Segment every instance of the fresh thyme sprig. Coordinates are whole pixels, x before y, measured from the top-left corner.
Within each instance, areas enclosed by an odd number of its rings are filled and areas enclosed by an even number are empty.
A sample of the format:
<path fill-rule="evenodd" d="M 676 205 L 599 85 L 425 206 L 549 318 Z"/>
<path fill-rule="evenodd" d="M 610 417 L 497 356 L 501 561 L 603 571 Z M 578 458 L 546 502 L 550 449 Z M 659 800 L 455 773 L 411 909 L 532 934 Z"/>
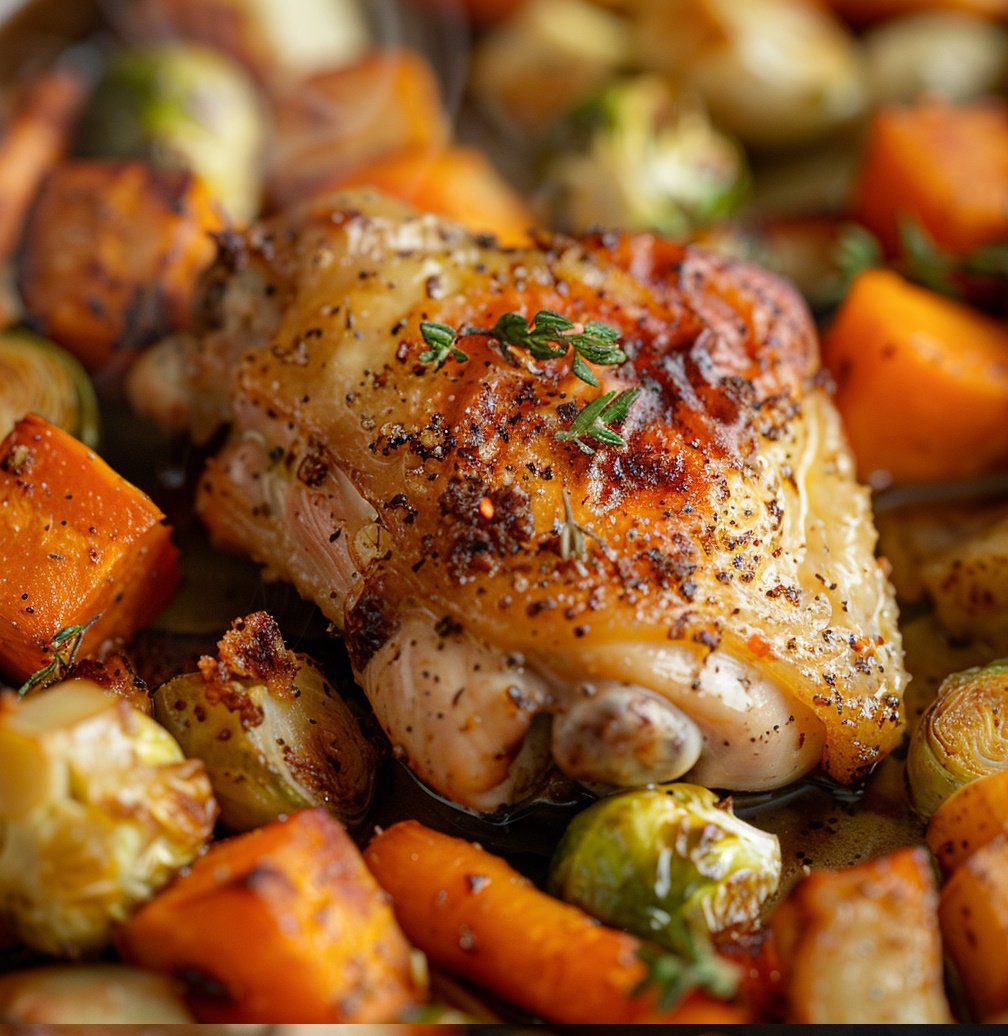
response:
<path fill-rule="evenodd" d="M 631 996 L 637 997 L 652 989 L 656 992 L 656 1007 L 662 1011 L 670 1010 L 692 990 L 701 989 L 720 999 L 728 999 L 738 991 L 739 973 L 735 966 L 717 955 L 706 940 L 698 940 L 692 944 L 688 957 L 668 952 L 645 944 L 638 950 L 638 958 L 646 965 L 647 971 L 636 987 L 631 990 Z"/>
<path fill-rule="evenodd" d="M 569 429 L 557 432 L 555 437 L 561 441 L 571 441 L 585 454 L 594 454 L 595 449 L 584 440 L 591 438 L 604 445 L 621 447 L 627 444 L 620 434 L 613 430 L 609 425 L 623 423 L 632 404 L 641 391 L 637 388 L 624 390 L 618 394 L 613 390 L 591 400 L 574 418 Z"/>
<path fill-rule="evenodd" d="M 531 325 L 525 317 L 515 312 L 504 313 L 491 328 L 463 327 L 460 331 L 443 323 L 424 321 L 420 324 L 421 335 L 428 348 L 419 357 L 422 363 L 434 363 L 437 370 L 451 357 L 461 364 L 470 358 L 457 345 L 459 337 L 476 335 L 494 338 L 499 342 L 502 356 L 515 363 L 514 349 L 524 349 L 533 360 L 557 359 L 573 349 L 572 373 L 587 384 L 598 388 L 598 378 L 587 364 L 616 365 L 624 363 L 628 356 L 618 344 L 619 334 L 617 329 L 596 321 L 589 321 L 578 330 L 578 325 L 566 317 L 549 310 L 539 310 Z M 557 440 L 573 442 L 585 454 L 595 454 L 595 449 L 584 440 L 591 439 L 602 445 L 621 447 L 626 445 L 625 440 L 609 426 L 624 421 L 640 389 L 630 389 L 620 392 L 611 391 L 593 399 L 575 416 L 569 429 L 556 432 Z M 529 362 L 528 367 L 535 374 L 541 373 Z"/>
<path fill-rule="evenodd" d="M 562 523 L 558 521 L 555 526 L 559 539 L 560 552 L 562 559 L 566 561 L 572 557 L 579 560 L 585 557 L 586 551 L 586 539 L 592 539 L 601 547 L 604 553 L 610 554 L 611 550 L 599 536 L 582 526 L 575 519 L 566 488 L 561 488 L 561 494 L 564 513 L 564 518 Z"/>
<path fill-rule="evenodd" d="M 97 615 L 84 624 L 72 625 L 62 628 L 54 634 L 50 641 L 49 648 L 52 660 L 29 677 L 18 690 L 18 694 L 22 697 L 38 686 L 47 687 L 59 681 L 73 665 L 82 642 L 85 633 L 101 616 Z"/>
<path fill-rule="evenodd" d="M 465 336 L 483 336 L 495 339 L 499 344 L 502 355 L 511 362 L 517 362 L 514 350 L 523 349 L 535 360 L 557 359 L 573 349 L 572 373 L 595 388 L 600 383 L 588 364 L 619 365 L 628 358 L 618 344 L 619 334 L 618 330 L 600 322 L 588 321 L 579 332 L 576 324 L 568 318 L 549 310 L 540 310 L 534 317 L 531 326 L 525 317 L 515 311 L 503 314 L 492 328 L 464 327 L 458 331 L 445 324 L 424 321 L 420 326 L 421 334 L 429 349 L 420 355 L 421 363 L 435 362 L 439 368 L 451 354 L 459 363 L 469 359 L 456 345 L 459 338 Z"/>

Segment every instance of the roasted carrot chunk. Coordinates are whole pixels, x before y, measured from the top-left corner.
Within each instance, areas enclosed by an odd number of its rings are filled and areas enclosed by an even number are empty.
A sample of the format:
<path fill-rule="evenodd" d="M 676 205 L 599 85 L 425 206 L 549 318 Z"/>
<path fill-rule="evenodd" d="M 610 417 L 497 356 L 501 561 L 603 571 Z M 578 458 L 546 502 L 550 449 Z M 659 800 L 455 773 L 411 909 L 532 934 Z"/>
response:
<path fill-rule="evenodd" d="M 480 151 L 462 147 L 451 147 L 436 153 L 403 152 L 333 179 L 326 185 L 328 189 L 370 186 L 406 201 L 421 210 L 444 215 L 456 220 L 473 232 L 493 234 L 503 246 L 521 246 L 529 243 L 529 231 L 535 221 L 524 202 Z"/>
<path fill-rule="evenodd" d="M 977 1017 L 983 1019 L 997 1012 L 1008 1010 L 1008 840 L 1008 834 L 1002 833 L 975 851 L 953 873 L 942 890 L 940 911 L 941 927 L 945 947 L 957 970 Z"/>
<path fill-rule="evenodd" d="M 0 570 L 0 668 L 11 679 L 21 681 L 45 664 L 53 636 L 65 628 L 92 622 L 82 641 L 82 654 L 110 638 L 125 640 L 155 616 L 176 588 L 180 575 L 170 530 L 162 521 L 164 515 L 147 496 L 117 474 L 86 446 L 37 415 L 27 415 L 0 444 L 0 552 L 5 560 Z"/>
<path fill-rule="evenodd" d="M 815 872 L 800 882 L 770 918 L 789 1004 L 788 1021 L 799 1023 L 852 1023 L 948 1022 L 952 1020 L 943 989 L 942 957 L 938 923 L 938 896 L 927 852 L 922 847 L 898 851 L 845 870 Z"/>
<path fill-rule="evenodd" d="M 976 851 L 1002 833 L 1008 831 L 1008 771 L 999 771 L 965 785 L 944 802 L 932 816 L 928 826 L 926 839 L 944 874 L 951 874 Z"/>
<path fill-rule="evenodd" d="M 275 105 L 275 136 L 268 190 L 273 205 L 280 207 L 297 202 L 322 184 L 352 170 L 405 150 L 422 154 L 446 146 L 450 135 L 449 121 L 442 104 L 439 84 L 434 70 L 423 56 L 411 50 L 380 50 L 348 66 L 316 74 L 299 81 Z"/>
<path fill-rule="evenodd" d="M 205 186 L 187 170 L 159 170 L 140 162 L 78 161 L 62 165 L 46 179 L 29 217 L 21 259 L 19 286 L 29 319 L 39 330 L 74 353 L 89 370 L 96 370 L 178 329 L 190 327 L 192 301 L 198 276 L 217 254 L 211 234 L 223 225 Z"/>
<path fill-rule="evenodd" d="M 836 399 L 863 479 L 882 472 L 896 482 L 924 482 L 969 476 L 1001 467 L 1008 461 L 1008 326 L 927 290 L 912 285 L 893 272 L 872 269 L 857 277 L 823 341 L 824 361 L 837 383 Z"/>
<path fill-rule="evenodd" d="M 128 961 L 189 979 L 190 1005 L 200 1022 L 394 1022 L 420 998 L 410 969 L 411 951 L 395 921 L 387 902 L 340 823 L 322 808 L 300 812 L 238 837 L 217 843 L 192 868 L 137 913 L 118 933 L 118 947 Z"/>
<path fill-rule="evenodd" d="M 900 220 L 911 219 L 925 229 L 938 246 L 955 254 L 964 254 L 981 246 L 1008 239 L 1008 102 L 990 99 L 957 106 L 933 98 L 911 107 L 891 107 L 882 109 L 873 117 L 864 161 L 855 191 L 854 216 L 878 236 L 890 256 L 900 255 Z"/>
<path fill-rule="evenodd" d="M 722 1024 L 749 1020 L 744 1009 L 695 992 L 673 1009 L 659 1010 L 652 992 L 634 994 L 647 971 L 637 954 L 642 944 L 634 936 L 600 925 L 578 908 L 549 897 L 499 858 L 471 843 L 430 830 L 416 821 L 403 821 L 376 836 L 365 851 L 365 860 L 383 887 L 391 894 L 396 915 L 408 938 L 441 967 L 484 986 L 550 1022 L 563 1024 L 660 1022 Z"/>

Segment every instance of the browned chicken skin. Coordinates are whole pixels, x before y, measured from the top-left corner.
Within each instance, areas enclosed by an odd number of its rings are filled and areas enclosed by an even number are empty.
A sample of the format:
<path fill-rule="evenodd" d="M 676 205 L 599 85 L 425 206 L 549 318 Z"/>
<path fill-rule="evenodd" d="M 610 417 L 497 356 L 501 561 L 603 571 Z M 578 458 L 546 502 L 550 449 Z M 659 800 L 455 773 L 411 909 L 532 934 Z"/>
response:
<path fill-rule="evenodd" d="M 819 368 L 814 328 L 794 291 L 759 269 L 650 237 L 544 238 L 536 248 L 508 251 L 373 195 L 358 194 L 314 203 L 227 242 L 204 291 L 203 329 L 192 353 L 192 414 L 197 435 L 230 421 L 230 438 L 201 481 L 198 509 L 218 542 L 246 551 L 309 598 L 344 632 L 354 669 L 394 747 L 435 790 L 469 808 L 487 810 L 520 798 L 548 756 L 577 779 L 620 785 L 681 777 L 735 790 L 784 785 L 820 764 L 838 781 L 853 781 L 899 741 L 904 677 L 892 592 L 873 555 L 875 532 Z M 572 376 L 570 357 L 532 363 L 482 335 L 461 338 L 468 362 L 422 363 L 421 320 L 489 328 L 502 313 L 545 310 L 617 327 L 628 361 L 596 369 L 598 390 Z M 626 448 L 601 446 L 591 455 L 555 437 L 599 391 L 641 389 L 620 429 Z"/>

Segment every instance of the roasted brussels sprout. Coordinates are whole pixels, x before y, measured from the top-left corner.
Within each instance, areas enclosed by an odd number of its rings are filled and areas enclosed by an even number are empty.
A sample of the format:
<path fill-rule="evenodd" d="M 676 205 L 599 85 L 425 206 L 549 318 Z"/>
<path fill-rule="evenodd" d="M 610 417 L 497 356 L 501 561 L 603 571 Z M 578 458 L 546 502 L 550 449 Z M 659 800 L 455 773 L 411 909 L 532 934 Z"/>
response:
<path fill-rule="evenodd" d="M 93 448 L 99 444 L 100 418 L 95 392 L 86 371 L 72 355 L 49 341 L 25 330 L 16 329 L 0 332 L 0 437 L 5 436 L 19 419 L 31 411 L 39 414 Z"/>
<path fill-rule="evenodd" d="M 153 720 L 86 680 L 71 680 L 19 701 L 11 694 L 0 700 L 0 915 L 11 931 L 29 946 L 49 954 L 74 957 L 97 951 L 106 944 L 112 929 L 196 856 L 211 836 L 217 808 L 202 763 L 185 759 L 173 738 Z"/>
<path fill-rule="evenodd" d="M 170 978 L 164 975 L 131 966 L 111 964 L 97 964 L 92 966 L 65 965 L 34 968 L 0 976 L 0 1017 L 7 1022 L 48 1025 L 81 1024 L 163 1024 L 188 1023 L 194 1020 Z"/>
<path fill-rule="evenodd" d="M 264 120 L 256 89 L 244 71 L 225 55 L 197 44 L 166 43 L 126 48 L 111 62 L 94 94 L 82 128 L 82 148 L 88 155 L 110 158 L 144 158 L 163 168 L 186 168 L 199 176 L 233 219 L 244 222 L 257 213 L 261 189 L 261 163 L 265 137 Z"/>
<path fill-rule="evenodd" d="M 550 868 L 551 891 L 608 923 L 625 928 L 687 957 L 693 954 L 696 936 L 755 920 L 765 899 L 777 889 L 783 863 L 777 838 L 734 817 L 729 804 L 704 787 L 682 783 L 652 786 L 602 799 L 574 818 L 557 847 Z"/>
<path fill-rule="evenodd" d="M 676 237 L 733 212 L 744 198 L 749 178 L 741 148 L 711 125 L 698 99 L 676 91 L 660 76 L 644 75 L 614 82 L 558 123 L 551 135 L 548 155 L 544 163 L 543 186 L 547 221 L 570 231 L 583 232 L 596 225 L 638 230 L 654 229 Z"/>
<path fill-rule="evenodd" d="M 1008 767 L 1008 734 L 1003 724 L 1008 711 L 1008 659 L 1001 659 L 982 667 L 975 667 L 951 675 L 944 680 L 935 699 L 925 711 L 911 737 L 907 761 L 907 775 L 914 806 L 925 817 L 929 817 L 952 793 L 973 780 Z"/>
<path fill-rule="evenodd" d="M 155 691 L 155 716 L 175 735 L 187 755 L 204 760 L 221 812 L 221 823 L 236 832 L 255 828 L 293 810 L 325 805 L 349 826 L 362 820 L 370 804 L 379 752 L 363 735 L 353 714 L 311 659 L 287 650 L 275 621 L 262 611 L 236 621 L 219 644 L 219 658 L 202 658 L 199 672 L 177 677 Z"/>

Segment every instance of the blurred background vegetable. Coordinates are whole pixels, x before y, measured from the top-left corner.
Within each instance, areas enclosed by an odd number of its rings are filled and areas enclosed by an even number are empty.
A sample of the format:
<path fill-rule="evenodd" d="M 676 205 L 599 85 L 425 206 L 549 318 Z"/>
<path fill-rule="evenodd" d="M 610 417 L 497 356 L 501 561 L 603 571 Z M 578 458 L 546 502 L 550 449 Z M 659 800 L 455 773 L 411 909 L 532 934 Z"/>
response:
<path fill-rule="evenodd" d="M 196 856 L 211 836 L 217 808 L 201 762 L 185 759 L 171 735 L 151 719 L 87 681 L 69 681 L 18 702 L 6 697 L 0 710 L 0 911 L 5 922 L 27 945 L 50 955 L 73 957 L 96 953 L 106 945 L 114 928 Z"/>
<path fill-rule="evenodd" d="M 862 114 L 869 99 L 864 64 L 852 35 L 822 7 L 798 0 L 655 0 L 642 2 L 634 24 L 636 49 L 644 63 L 673 77 L 702 96 L 718 126 L 758 148 L 790 146 L 814 140 L 851 122 Z"/>
<path fill-rule="evenodd" d="M 362 734 L 356 718 L 318 667 L 308 657 L 288 651 L 275 621 L 262 611 L 234 621 L 218 646 L 218 658 L 202 657 L 199 672 L 176 677 L 154 692 L 154 715 L 178 740 L 187 756 L 203 761 L 220 808 L 220 823 L 235 832 L 252 829 L 298 809 L 324 805 L 348 826 L 361 823 L 370 805 L 382 751 Z"/>
<path fill-rule="evenodd" d="M 642 75 L 613 82 L 560 119 L 550 130 L 542 163 L 540 194 L 545 224 L 581 234 L 597 226 L 656 231 L 680 237 L 713 221 L 731 215 L 743 200 L 749 182 L 745 159 L 738 145 L 711 125 L 698 98 L 683 94 L 657 75 Z"/>
<path fill-rule="evenodd" d="M 259 211 L 266 128 L 260 97 L 243 69 L 221 52 L 204 46 L 182 43 L 164 43 L 130 47 L 115 52 L 92 96 L 80 132 L 80 151 L 86 156 L 111 159 L 145 159 L 158 168 L 188 170 L 197 175 L 233 221 L 247 222 Z"/>
<path fill-rule="evenodd" d="M 187 170 L 162 170 L 136 161 L 79 161 L 64 164 L 51 173 L 31 210 L 21 254 L 18 284 L 30 325 L 71 351 L 91 372 L 101 371 L 105 380 L 120 374 L 138 350 L 175 330 L 192 326 L 192 306 L 197 277 L 213 260 L 217 248 L 211 234 L 224 228 L 222 219 L 205 184 Z"/>
<path fill-rule="evenodd" d="M 550 891 L 607 923 L 624 928 L 689 958 L 698 938 L 756 920 L 766 899 L 776 891 L 781 872 L 780 848 L 776 837 L 734 817 L 729 804 L 704 787 L 686 784 L 666 784 L 606 797 L 577 815 L 567 827 L 555 851 L 550 868 Z"/>
<path fill-rule="evenodd" d="M 943 682 L 934 701 L 925 712 L 912 734 L 907 761 L 907 774 L 914 807 L 927 818 L 959 788 L 980 777 L 1008 768 L 1008 738 L 1003 728 L 1003 716 L 1008 708 L 1008 661 L 1001 660 L 952 674 Z"/>

